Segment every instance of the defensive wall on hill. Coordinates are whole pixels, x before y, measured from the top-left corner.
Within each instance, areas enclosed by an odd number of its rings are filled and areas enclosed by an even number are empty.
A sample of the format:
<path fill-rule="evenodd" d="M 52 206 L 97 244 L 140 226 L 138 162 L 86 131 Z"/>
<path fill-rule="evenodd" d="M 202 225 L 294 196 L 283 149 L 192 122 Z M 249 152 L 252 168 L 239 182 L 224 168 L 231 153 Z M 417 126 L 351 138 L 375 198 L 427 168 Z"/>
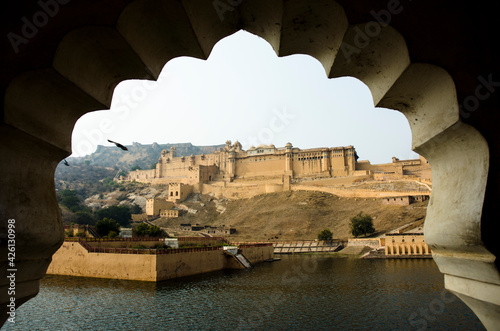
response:
<path fill-rule="evenodd" d="M 419 190 L 411 191 L 389 191 L 385 191 L 365 189 L 358 189 L 338 187 L 325 187 L 309 185 L 294 185 L 290 187 L 292 191 L 317 191 L 329 193 L 333 194 L 340 197 L 357 198 L 355 197 L 364 198 L 379 198 L 383 197 L 406 196 L 429 195 L 432 193 L 427 190 L 417 191 Z"/>
<path fill-rule="evenodd" d="M 360 189 L 350 187 L 334 186 L 336 187 L 296 184 L 262 183 L 245 184 L 243 183 L 222 183 L 218 184 L 200 184 L 200 190 L 194 190 L 195 193 L 210 194 L 217 196 L 225 197 L 230 199 L 249 198 L 257 195 L 270 193 L 292 191 L 316 191 L 334 194 L 340 197 L 380 198 L 383 197 L 408 196 L 416 196 L 423 195 L 430 196 L 431 191 L 426 189 L 418 190 L 404 190 L 396 191 L 390 190 Z"/>

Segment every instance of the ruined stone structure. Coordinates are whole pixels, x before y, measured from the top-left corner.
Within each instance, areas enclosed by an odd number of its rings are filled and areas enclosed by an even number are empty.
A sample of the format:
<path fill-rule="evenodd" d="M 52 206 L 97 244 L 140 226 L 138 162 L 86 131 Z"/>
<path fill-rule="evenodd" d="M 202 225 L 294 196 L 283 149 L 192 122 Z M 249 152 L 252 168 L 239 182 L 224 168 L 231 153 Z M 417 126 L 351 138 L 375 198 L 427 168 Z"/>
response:
<path fill-rule="evenodd" d="M 163 149 L 155 169 L 147 170 L 136 170 L 123 179 L 157 184 L 166 183 L 175 183 L 194 184 L 205 183 L 216 180 L 231 181 L 236 178 L 275 177 L 285 175 L 293 178 L 311 176 L 317 177 L 348 176 L 355 173 L 357 155 L 353 146 L 329 148 L 318 148 L 301 150 L 289 143 L 283 148 L 277 148 L 273 145 L 261 145 L 257 147 L 253 146 L 246 151 L 242 149 L 241 144 L 237 141 L 233 144 L 227 140 L 225 148 L 212 154 L 204 155 L 192 155 L 188 157 L 177 157 L 175 146 L 169 151 Z"/>
<path fill-rule="evenodd" d="M 159 216 L 162 217 L 171 218 L 175 218 L 179 217 L 179 210 L 175 209 L 171 209 L 173 210 L 164 210 L 160 211 L 160 212 Z"/>
<path fill-rule="evenodd" d="M 149 198 L 147 199 L 146 200 L 146 205 L 145 212 L 146 210 L 146 215 L 151 216 L 157 216 L 159 215 L 164 211 L 173 209 L 174 203 L 163 198 Z"/>
<path fill-rule="evenodd" d="M 166 193 L 167 197 L 163 198 L 158 197 L 146 199 L 146 215 L 151 216 L 158 217 L 156 216 L 165 217 L 179 217 L 179 210 L 173 209 L 175 205 L 185 200 L 193 190 L 193 186 L 181 183 L 169 183 L 166 189 Z"/>
<path fill-rule="evenodd" d="M 372 173 L 375 180 L 391 180 L 404 178 L 417 178 L 421 181 L 431 183 L 432 181 L 432 175 L 429 163 L 423 156 L 419 156 L 419 159 L 415 159 L 401 160 L 395 157 L 392 158 L 392 163 L 380 164 L 372 164 L 368 161 L 358 161 L 356 164 L 356 171 L 366 170 Z"/>
<path fill-rule="evenodd" d="M 216 42 L 242 29 L 266 39 L 278 55 L 307 54 L 319 60 L 328 78 L 352 76 L 363 82 L 372 94 L 374 105 L 399 111 L 406 116 L 412 132 L 412 149 L 429 160 L 433 170 L 433 188 L 425 223 L 425 239 L 444 278 L 446 287 L 471 307 L 488 329 L 496 329 L 500 323 L 500 294 L 498 201 L 500 197 L 500 136 L 498 132 L 500 100 L 498 89 L 500 66 L 498 44 L 496 2 L 419 1 L 353 0 L 275 0 L 233 1 L 230 9 L 222 12 L 215 10 L 212 1 L 186 0 L 159 0 L 103 1 L 91 0 L 53 1 L 52 15 L 46 15 L 38 0 L 10 1 L 0 13 L 2 23 L 2 61 L 5 65 L 0 77 L 2 104 L 0 151 L 1 155 L 0 234 L 7 234 L 8 220 L 16 220 L 16 305 L 21 304 L 38 293 L 40 280 L 45 274 L 52 256 L 63 243 L 64 233 L 54 187 L 54 172 L 57 164 L 71 153 L 71 136 L 74 124 L 84 113 L 110 108 L 114 86 L 127 79 L 156 80 L 167 61 L 180 56 L 207 59 Z M 1 322 L 5 322 L 9 282 L 5 274 L 8 267 L 6 240 L 2 240 L 2 275 L 0 283 Z M 26 35 L 26 22 L 38 19 L 38 27 Z M 110 123 L 101 123 L 104 130 Z"/>
<path fill-rule="evenodd" d="M 416 195 L 414 196 L 404 196 L 390 197 L 386 197 L 382 198 L 382 203 L 390 205 L 401 205 L 406 206 L 404 205 L 409 205 L 414 202 L 419 202 L 423 201 L 428 200 L 428 196 L 424 195 Z"/>

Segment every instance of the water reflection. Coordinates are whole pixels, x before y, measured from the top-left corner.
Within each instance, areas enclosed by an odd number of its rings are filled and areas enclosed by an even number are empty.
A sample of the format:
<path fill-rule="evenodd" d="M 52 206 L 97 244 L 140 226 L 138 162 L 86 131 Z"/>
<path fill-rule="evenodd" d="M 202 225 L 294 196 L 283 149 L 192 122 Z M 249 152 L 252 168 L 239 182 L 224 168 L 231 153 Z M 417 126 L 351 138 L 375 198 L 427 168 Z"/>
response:
<path fill-rule="evenodd" d="M 281 262 L 259 264 L 251 270 L 223 271 L 168 281 L 157 284 L 145 282 L 49 276 L 42 280 L 40 294 L 28 303 L 19 308 L 15 326 L 7 324 L 1 330 L 120 330 L 129 329 L 140 330 L 163 329 L 186 330 L 214 330 L 229 329 L 256 330 L 330 330 L 334 329 L 387 330 L 414 330 L 426 327 L 438 330 L 484 330 L 479 321 L 462 302 L 443 290 L 443 278 L 432 260 L 364 260 L 332 258 L 327 255 L 296 255 L 283 257 Z"/>

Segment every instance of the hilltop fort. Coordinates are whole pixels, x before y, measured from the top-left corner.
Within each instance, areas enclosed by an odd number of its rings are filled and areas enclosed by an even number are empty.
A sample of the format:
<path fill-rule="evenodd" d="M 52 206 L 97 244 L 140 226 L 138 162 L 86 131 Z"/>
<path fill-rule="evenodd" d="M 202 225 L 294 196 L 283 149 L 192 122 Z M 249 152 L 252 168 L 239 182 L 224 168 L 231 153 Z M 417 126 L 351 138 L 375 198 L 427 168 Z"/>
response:
<path fill-rule="evenodd" d="M 394 157 L 391 164 L 372 164 L 368 161 L 359 161 L 354 146 L 325 148 L 300 149 L 289 143 L 279 149 L 273 145 L 262 145 L 244 150 L 238 140 L 233 144 L 228 140 L 224 147 L 214 153 L 186 156 L 177 156 L 175 147 L 162 151 L 155 168 L 148 170 L 138 170 L 130 172 L 127 176 L 122 176 L 117 180 L 169 185 L 169 200 L 182 200 L 190 193 L 210 193 L 230 198 L 239 198 L 250 197 L 258 194 L 293 190 L 294 185 L 306 189 L 304 182 L 315 185 L 318 190 L 325 191 L 340 195 L 333 187 L 338 186 L 340 179 L 350 179 L 349 183 L 356 179 L 366 179 L 382 181 L 408 179 L 424 183 L 431 184 L 430 164 L 423 158 L 408 160 L 400 160 Z"/>

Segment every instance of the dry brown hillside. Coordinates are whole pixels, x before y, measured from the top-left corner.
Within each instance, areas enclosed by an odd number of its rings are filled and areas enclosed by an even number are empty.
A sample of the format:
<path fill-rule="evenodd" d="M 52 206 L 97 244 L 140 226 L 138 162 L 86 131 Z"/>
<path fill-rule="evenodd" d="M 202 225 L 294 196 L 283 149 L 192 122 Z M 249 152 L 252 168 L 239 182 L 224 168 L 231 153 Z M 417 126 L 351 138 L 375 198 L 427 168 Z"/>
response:
<path fill-rule="evenodd" d="M 231 240 L 256 240 L 260 241 L 275 240 L 286 240 L 315 239 L 318 233 L 325 228 L 331 229 L 335 238 L 345 238 L 352 237 L 349 233 L 349 219 L 362 211 L 372 216 L 377 233 L 381 234 L 425 217 L 427 202 L 411 204 L 410 206 L 390 206 L 382 204 L 381 200 L 376 199 L 350 198 L 341 198 L 327 193 L 298 191 L 279 193 L 265 194 L 247 199 L 222 201 L 205 196 L 200 196 L 194 201 L 184 203 L 189 207 L 199 210 L 197 214 L 187 214 L 177 219 L 165 219 L 156 221 L 157 225 L 170 227 L 182 223 L 198 223 L 202 225 L 232 225 L 237 229 L 237 233 L 231 236 Z M 223 213 L 219 214 L 216 209 L 216 204 L 226 209 Z"/>

